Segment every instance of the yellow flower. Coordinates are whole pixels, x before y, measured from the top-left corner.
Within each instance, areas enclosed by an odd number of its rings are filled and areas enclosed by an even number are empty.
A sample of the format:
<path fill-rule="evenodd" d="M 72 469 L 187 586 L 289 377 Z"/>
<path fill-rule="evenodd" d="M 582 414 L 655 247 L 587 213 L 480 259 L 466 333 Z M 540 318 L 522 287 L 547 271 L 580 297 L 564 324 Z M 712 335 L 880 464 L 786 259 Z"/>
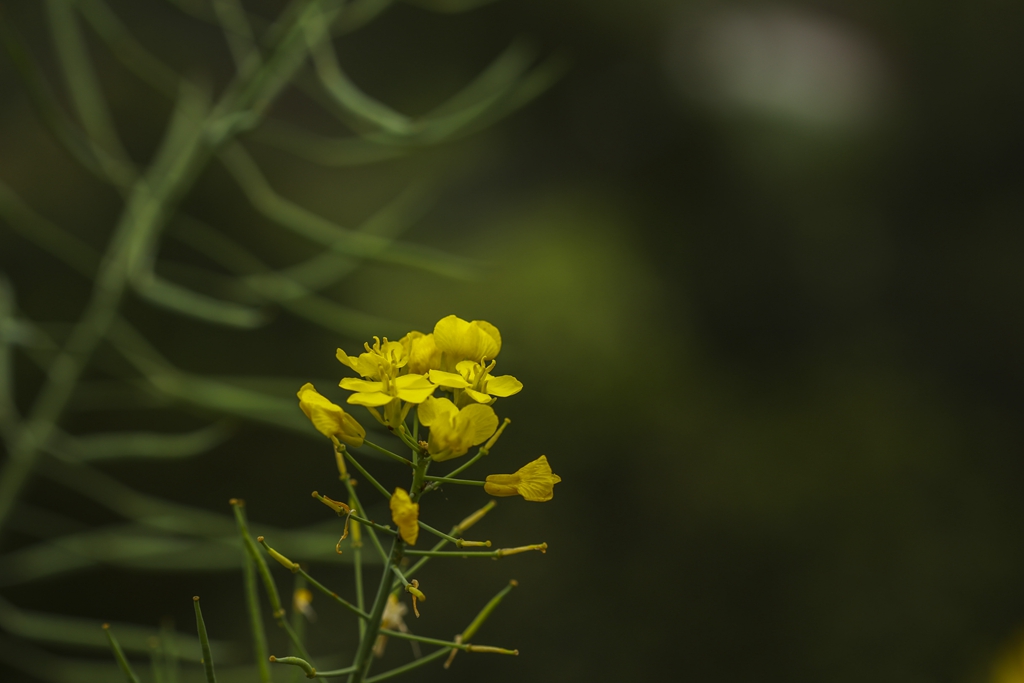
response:
<path fill-rule="evenodd" d="M 428 451 L 434 461 L 442 461 L 466 454 L 469 448 L 484 442 L 494 433 L 498 425 L 498 419 L 491 406 L 480 404 L 472 404 L 460 410 L 448 399 L 431 397 L 418 406 L 418 416 L 421 423 L 429 428 Z"/>
<path fill-rule="evenodd" d="M 356 392 L 347 399 L 349 404 L 377 407 L 385 405 L 396 399 L 416 404 L 422 403 L 433 393 L 436 387 L 422 375 L 409 374 L 387 379 L 383 381 L 369 381 L 352 378 L 343 378 L 340 383 L 340 387 Z"/>
<path fill-rule="evenodd" d="M 501 347 L 501 338 L 498 329 L 489 322 L 479 320 L 468 322 L 451 314 L 439 321 L 435 326 L 433 334 L 436 346 L 443 352 L 445 368 L 451 370 L 459 361 L 470 360 L 480 363 L 494 358 L 499 354 Z"/>
<path fill-rule="evenodd" d="M 368 342 L 363 345 L 366 350 L 357 357 L 349 356 L 341 348 L 337 349 L 336 356 L 341 363 L 349 367 L 366 379 L 380 380 L 387 376 L 396 376 L 399 370 L 408 363 L 408 353 L 402 343 L 389 341 L 385 336 L 382 343 L 380 338 L 374 337 L 375 342 L 372 348 Z"/>
<path fill-rule="evenodd" d="M 404 347 L 409 360 L 405 370 L 411 374 L 427 374 L 428 370 L 440 368 L 441 358 L 441 350 L 436 346 L 433 334 L 426 334 L 416 331 L 411 331 L 400 340 Z"/>
<path fill-rule="evenodd" d="M 561 481 L 561 478 L 553 473 L 545 456 L 543 456 L 519 469 L 515 474 L 505 475 L 488 475 L 484 487 L 485 491 L 491 495 L 500 497 L 516 495 L 521 495 L 526 501 L 543 502 L 553 499 L 553 486 Z"/>
<path fill-rule="evenodd" d="M 390 500 L 390 507 L 392 514 L 392 518 L 398 528 L 401 538 L 411 545 L 415 545 L 419 530 L 418 521 L 419 503 L 413 503 L 408 493 L 401 488 L 396 488 L 394 493 Z"/>
<path fill-rule="evenodd" d="M 297 394 L 300 408 L 311 421 L 316 429 L 327 437 L 336 437 L 346 444 L 355 447 L 362 446 L 365 436 L 365 430 L 352 416 L 348 414 L 339 406 L 330 401 L 317 392 L 311 383 L 307 383 L 300 388 Z"/>
<path fill-rule="evenodd" d="M 471 399 L 479 403 L 489 404 L 494 402 L 496 397 L 507 397 L 515 394 L 522 390 L 523 384 L 512 375 L 492 376 L 488 373 L 496 366 L 494 360 L 486 366 L 476 362 L 467 360 L 459 362 L 456 366 L 457 374 L 433 369 L 429 371 L 430 381 L 442 387 L 459 390 L 456 400 L 457 405 L 468 403 L 463 397 Z"/>

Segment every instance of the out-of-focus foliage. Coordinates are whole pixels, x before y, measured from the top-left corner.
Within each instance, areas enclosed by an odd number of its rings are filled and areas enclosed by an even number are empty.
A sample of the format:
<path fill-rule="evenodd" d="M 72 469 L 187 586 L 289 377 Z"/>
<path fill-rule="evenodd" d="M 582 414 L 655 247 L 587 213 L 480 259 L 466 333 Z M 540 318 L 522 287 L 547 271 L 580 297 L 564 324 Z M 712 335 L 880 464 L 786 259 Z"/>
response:
<path fill-rule="evenodd" d="M 1022 454 L 1024 201 L 1020 195 L 1024 97 L 1015 69 L 1024 59 L 1024 9 L 1012 3 L 986 2 L 939 8 L 926 3 L 719 3 L 503 0 L 462 15 L 432 16 L 417 6 L 395 6 L 335 46 L 354 81 L 403 112 L 425 112 L 467 82 L 521 30 L 574 52 L 573 68 L 558 86 L 502 125 L 438 148 L 356 169 L 301 167 L 251 135 L 246 141 L 275 191 L 343 224 L 358 224 L 413 179 L 435 181 L 444 192 L 408 235 L 413 242 L 483 263 L 485 278 L 471 285 L 385 266 L 366 265 L 326 292 L 355 311 L 423 327 L 449 313 L 492 320 L 508 331 L 502 353 L 532 395 L 529 416 L 515 414 L 502 448 L 529 453 L 541 441 L 564 479 L 548 511 L 493 518 L 496 533 L 511 534 L 557 517 L 542 578 L 523 564 L 514 605 L 486 635 L 518 645 L 524 655 L 502 668 L 461 656 L 446 678 L 505 680 L 659 679 L 821 681 L 989 681 L 1007 641 L 1024 624 Z M 227 496 L 245 496 L 254 519 L 293 528 L 316 524 L 319 512 L 296 505 L 334 466 L 290 438 L 248 422 L 201 459 L 100 464 L 102 473 L 168 499 L 223 512 Z M 4 61 L 0 176 L 27 204 L 98 250 L 116 215 L 117 195 L 93 184 L 41 130 L 8 61 Z M 206 380 L 241 375 L 331 379 L 338 368 L 321 360 L 339 344 L 338 333 L 299 333 L 292 314 L 280 313 L 260 337 L 163 317 L 131 298 L 126 309 L 177 365 Z M 243 603 L 235 575 L 136 574 L 110 567 L 2 591 L 11 604 L 141 623 L 159 613 L 189 624 L 188 596 L 202 591 L 206 614 L 237 613 Z M 317 255 L 317 248 L 281 237 L 247 202 L 227 173 L 214 164 L 185 206 L 282 265 Z M 125 2 L 115 5 L 153 51 L 175 56 L 175 67 L 219 85 L 227 81 L 232 60 L 216 29 L 190 24 L 187 47 L 171 40 L 185 25 L 179 15 Z M 128 148 L 147 158 L 167 113 L 166 100 L 139 96 L 140 83 L 109 57 L 97 65 Z M 95 395 L 133 410 L 74 412 L 65 430 L 77 434 L 131 425 L 140 430 L 195 432 L 208 412 L 180 414 L 173 424 L 96 376 L 74 405 L 87 408 Z M 77 496 L 69 479 L 28 489 L 21 520 L 48 529 L 111 523 L 110 514 Z M 80 279 L 17 291 L 17 306 L 61 333 L 85 303 Z M 0 231 L 0 259 L 12 282 L 58 271 L 55 262 L 6 229 Z M 296 90 L 271 113 L 328 137 L 334 126 Z M 5 3 L 35 56 L 52 54 L 42 13 Z M 170 238 L 163 252 L 188 267 L 166 275 L 191 278 L 195 267 L 216 268 Z M 491 588 L 466 579 L 457 591 L 429 596 L 436 602 L 485 601 Z M 42 376 L 23 355 L 18 362 L 19 405 L 26 406 Z M 249 380 L 240 386 L 290 398 L 295 381 Z M 32 540 L 21 530 L 4 543 L 15 552 Z M 52 653 L 35 659 L 54 672 L 65 663 Z M 5 653 L 33 653 L 20 641 L 3 643 Z M 52 83 L 61 83 L 52 57 L 42 64 Z M 456 633 L 464 624 L 431 622 L 429 628 Z M 334 146 L 315 143 L 306 152 L 326 157 Z M 218 641 L 245 638 L 210 627 Z M 218 439 L 214 427 L 188 438 Z"/>

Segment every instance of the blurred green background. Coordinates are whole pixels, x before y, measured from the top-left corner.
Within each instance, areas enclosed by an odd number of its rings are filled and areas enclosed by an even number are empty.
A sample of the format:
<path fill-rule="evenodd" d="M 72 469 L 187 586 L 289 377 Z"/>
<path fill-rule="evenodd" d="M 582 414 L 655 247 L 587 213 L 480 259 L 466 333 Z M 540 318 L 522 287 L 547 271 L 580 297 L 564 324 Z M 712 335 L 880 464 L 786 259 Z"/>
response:
<path fill-rule="evenodd" d="M 516 39 L 569 64 L 563 76 L 534 100 L 483 130 L 367 165 L 332 167 L 305 162 L 246 133 L 240 138 L 278 193 L 341 225 L 357 225 L 413 186 L 427 198 L 402 239 L 481 263 L 481 277 L 466 281 L 370 261 L 321 293 L 346 322 L 323 327 L 270 304 L 266 326 L 242 331 L 182 317 L 128 295 L 121 311 L 171 363 L 194 376 L 234 379 L 289 402 L 305 380 L 339 403 L 337 346 L 353 354 L 370 335 L 425 331 L 448 313 L 497 324 L 505 340 L 497 370 L 522 379 L 526 390 L 495 405 L 513 424 L 474 475 L 510 471 L 544 453 L 563 480 L 546 505 L 503 498 L 478 532 L 502 546 L 547 541 L 548 554 L 432 563 L 420 578 L 429 598 L 413 631 L 448 638 L 512 577 L 521 582 L 479 634 L 480 642 L 520 648 L 518 659 L 461 654 L 450 671 L 428 666 L 407 680 L 989 681 L 996 659 L 1024 625 L 1024 421 L 1024 194 L 1022 190 L 1024 6 L 1018 3 L 825 2 L 749 3 L 501 0 L 464 13 L 436 12 L 457 2 L 390 5 L 368 26 L 334 40 L 340 63 L 365 92 L 412 116 L 428 112 L 472 79 Z M 95 481 L 44 456 L 3 533 L 0 560 L 0 678 L 13 681 L 85 680 L 79 657 L 110 667 L 105 650 L 28 636 L 12 609 L 151 626 L 168 617 L 191 632 L 191 595 L 200 593 L 212 638 L 244 643 L 222 661 L 248 662 L 242 583 L 229 550 L 220 570 L 178 570 L 211 550 L 189 545 L 163 559 L 59 563 L 84 553 L 53 539 L 118 526 L 121 517 L 81 492 Z M 89 469 L 139 492 L 229 516 L 228 498 L 244 497 L 254 529 L 321 527 L 328 552 L 338 527 L 308 495 L 313 488 L 341 498 L 331 453 L 321 438 L 242 419 L 210 450 L 189 458 L 104 460 Z M 121 210 L 120 195 L 82 170 L 43 128 L 9 57 L 0 58 L 0 179 L 32 209 L 101 251 Z M 116 430 L 182 433 L 220 419 L 214 412 L 180 397 L 163 400 L 135 381 L 136 393 L 110 393 L 111 380 L 136 372 L 104 344 L 59 426 L 71 435 Z M 183 74 L 219 93 L 235 69 L 221 30 L 165 0 L 109 1 L 140 42 Z M 90 282 L 0 220 L 0 268 L 13 287 L 18 318 L 35 321 L 59 341 L 87 302 Z M 282 230 L 253 209 L 221 164 L 213 162 L 182 201 L 182 210 L 222 230 L 276 269 L 316 256 L 318 247 Z M 82 30 L 125 148 L 139 164 L 152 158 L 172 104 L 118 62 L 86 24 Z M 0 20 L 19 37 L 70 111 L 43 3 L 5 0 Z M 201 290 L 221 265 L 183 243 L 173 221 L 161 241 L 158 273 Z M 312 97 L 290 87 L 269 115 L 325 137 L 349 135 Z M 354 623 L 316 598 L 319 621 L 309 627 L 313 653 L 351 653 Z M 423 516 L 443 529 L 485 501 L 479 490 L 446 490 L 425 500 Z M 27 411 L 45 378 L 30 349 L 14 348 L 15 403 Z M 311 574 L 343 592 L 351 585 L 349 565 L 326 556 L 311 563 Z M 401 468 L 373 459 L 368 464 L 389 487 L 403 482 Z M 283 3 L 245 0 L 246 10 L 272 20 Z M 407 643 L 390 643 L 390 663 L 409 658 Z M 206 2 L 178 2 L 202 16 Z M 271 625 L 272 652 L 285 642 Z"/>

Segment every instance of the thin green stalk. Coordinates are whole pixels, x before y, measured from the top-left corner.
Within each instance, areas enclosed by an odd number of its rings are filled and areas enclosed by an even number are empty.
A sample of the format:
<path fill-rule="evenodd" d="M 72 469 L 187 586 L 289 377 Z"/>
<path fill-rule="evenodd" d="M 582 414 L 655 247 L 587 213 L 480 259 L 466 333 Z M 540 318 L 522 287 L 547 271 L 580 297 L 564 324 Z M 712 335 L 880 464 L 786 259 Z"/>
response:
<path fill-rule="evenodd" d="M 398 532 L 387 525 L 381 525 L 366 518 L 352 513 L 350 517 L 358 522 L 375 529 L 393 536 L 398 534 Z"/>
<path fill-rule="evenodd" d="M 431 482 L 446 483 L 462 485 L 483 486 L 487 482 L 475 480 L 454 479 L 454 478 L 439 476 L 431 476 L 429 475 L 424 477 L 426 480 Z"/>
<path fill-rule="evenodd" d="M 373 477 L 367 471 L 347 450 L 343 450 L 346 458 L 367 480 L 373 486 L 388 500 L 390 501 L 392 495 Z"/>
<path fill-rule="evenodd" d="M 362 564 L 362 530 L 358 521 L 352 521 L 350 531 L 352 540 L 350 546 L 353 553 L 354 577 L 356 596 L 356 605 L 361 612 L 365 612 L 365 601 L 363 587 Z M 360 640 L 365 636 L 366 625 L 364 620 L 359 620 L 358 624 Z M 351 498 L 349 500 L 350 504 L 354 504 L 355 500 Z"/>
<path fill-rule="evenodd" d="M 261 683 L 268 683 L 272 680 L 268 663 L 268 648 L 264 626 L 259 604 L 255 572 L 252 561 L 249 556 L 248 551 L 243 550 L 243 570 L 246 598 L 253 641 L 254 652 Z"/>
<path fill-rule="evenodd" d="M 421 521 L 417 521 L 420 528 L 432 534 L 449 542 L 459 544 L 459 539 L 444 533 L 432 527 Z"/>
<path fill-rule="evenodd" d="M 301 570 L 295 573 L 292 598 L 293 605 L 293 609 L 290 622 L 291 627 L 300 642 L 305 638 L 306 625 L 306 621 L 305 617 L 300 610 L 295 609 L 295 597 L 300 590 L 305 590 L 307 582 L 305 578 L 304 574 Z M 300 653 L 296 652 L 293 654 L 297 655 Z"/>
<path fill-rule="evenodd" d="M 342 669 L 323 671 L 316 672 L 315 677 L 319 678 L 338 677 L 352 673 L 356 670 L 354 666 L 350 666 Z"/>
<path fill-rule="evenodd" d="M 374 683 L 388 679 L 402 674 L 438 659 L 446 655 L 451 652 L 451 648 L 443 648 L 430 654 L 415 660 L 407 664 L 369 678 L 365 679 L 365 683 Z"/>
<path fill-rule="evenodd" d="M 351 479 L 347 476 L 339 476 L 343 482 L 349 495 L 350 500 L 353 504 L 355 509 L 364 510 Z M 381 557 L 382 561 L 387 562 L 388 556 L 381 543 L 373 527 L 367 527 L 371 540 Z"/>
<path fill-rule="evenodd" d="M 467 469 L 477 462 L 481 458 L 489 453 L 488 449 L 482 447 L 478 449 L 476 454 L 459 467 L 445 475 L 446 477 L 450 478 L 454 477 Z"/>
<path fill-rule="evenodd" d="M 386 629 L 380 629 L 379 634 L 391 637 L 445 647 L 454 648 L 462 650 L 466 650 L 471 645 L 468 643 L 460 643 L 425 637 L 403 632 Z"/>
<path fill-rule="evenodd" d="M 216 683 L 216 679 L 208 635 L 199 602 L 199 597 L 194 595 L 193 599 L 198 633 L 202 649 L 202 661 L 204 666 L 207 683 Z"/>
<path fill-rule="evenodd" d="M 390 590 L 390 567 L 396 560 L 404 544 L 397 538 L 392 541 L 392 547 L 382 572 L 382 576 L 367 625 L 367 630 L 360 642 L 353 665 L 355 670 L 349 676 L 348 683 L 362 683 L 365 669 L 369 662 L 370 654 L 378 633 Z"/>
<path fill-rule="evenodd" d="M 272 663 L 277 663 L 290 665 L 298 667 L 305 672 L 307 678 L 311 678 L 316 677 L 316 669 L 307 661 L 299 657 L 292 656 L 280 657 L 270 656 L 268 660 Z"/>
<path fill-rule="evenodd" d="M 368 440 L 364 440 L 364 444 L 400 463 L 407 465 L 411 467 L 414 464 L 410 460 L 378 445 Z"/>
<path fill-rule="evenodd" d="M 305 578 L 313 587 L 330 597 L 347 609 L 351 611 L 363 620 L 368 620 L 371 616 L 360 607 L 353 605 L 339 596 L 335 592 L 330 590 L 314 579 L 304 570 L 300 568 L 297 573 Z"/>
<path fill-rule="evenodd" d="M 103 629 L 106 634 L 109 641 L 115 658 L 129 683 L 140 683 L 139 679 L 133 671 L 120 645 L 111 630 L 109 624 L 103 624 Z"/>
<path fill-rule="evenodd" d="M 273 616 L 278 626 L 284 630 L 295 647 L 305 659 L 310 660 L 309 656 L 297 634 L 285 618 L 286 612 L 282 605 L 278 590 L 265 560 L 257 548 L 249 532 L 244 512 L 244 503 L 237 499 L 231 499 L 243 544 L 251 560 L 255 563 L 269 600 Z"/>
<path fill-rule="evenodd" d="M 487 557 L 498 558 L 530 551 L 535 551 L 546 552 L 547 548 L 547 543 L 543 543 L 511 548 L 503 548 L 492 551 L 430 551 L 405 550 L 405 554 L 409 556 L 436 557 Z"/>

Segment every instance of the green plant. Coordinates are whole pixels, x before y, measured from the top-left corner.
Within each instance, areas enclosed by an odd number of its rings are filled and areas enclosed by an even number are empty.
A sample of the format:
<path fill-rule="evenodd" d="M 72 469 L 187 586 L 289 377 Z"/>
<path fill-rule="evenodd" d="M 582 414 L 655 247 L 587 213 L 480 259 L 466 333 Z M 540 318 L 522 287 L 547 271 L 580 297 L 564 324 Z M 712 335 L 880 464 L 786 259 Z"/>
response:
<path fill-rule="evenodd" d="M 291 381 L 251 377 L 217 377 L 180 368 L 133 322 L 124 305 L 129 294 L 169 313 L 236 329 L 259 330 L 278 310 L 304 324 L 355 337 L 382 321 L 377 316 L 342 305 L 324 292 L 367 261 L 412 268 L 455 278 L 474 278 L 478 267 L 464 259 L 398 239 L 424 210 L 425 188 L 415 184 L 357 228 L 349 229 L 275 192 L 247 145 L 268 145 L 325 166 L 357 166 L 399 157 L 482 128 L 526 103 L 549 85 L 563 67 L 558 58 L 538 64 L 530 46 L 516 41 L 463 90 L 422 116 L 408 117 L 363 93 L 341 69 L 332 40 L 363 27 L 393 5 L 392 0 L 292 0 L 272 22 L 247 11 L 238 0 L 175 0 L 174 4 L 194 18 L 220 27 L 235 64 L 234 78 L 214 97 L 209 86 L 179 73 L 149 50 L 103 0 L 48 0 L 43 4 L 73 115 L 67 113 L 13 22 L 0 20 L 0 37 L 40 122 L 73 160 L 120 197 L 122 211 L 100 248 L 47 218 L 0 181 L 0 219 L 10 230 L 49 253 L 91 284 L 87 303 L 71 327 L 35 320 L 19 309 L 17 292 L 30 284 L 0 279 L 0 433 L 6 454 L 0 473 L 0 531 L 9 528 L 17 505 L 24 512 L 19 530 L 41 540 L 0 556 L 3 584 L 12 587 L 98 565 L 140 569 L 218 570 L 237 567 L 235 522 L 230 517 L 133 490 L 94 465 L 115 458 L 175 458 L 202 454 L 230 437 L 238 421 L 250 420 L 303 434 L 309 429 L 280 388 Z M 281 263 L 272 248 L 246 243 L 182 208 L 182 202 L 206 180 L 204 173 L 215 162 L 227 171 L 255 210 L 269 222 L 317 247 L 318 253 L 302 262 Z M 82 19 L 113 58 L 174 105 L 153 158 L 141 163 L 126 151 L 91 52 Z M 25 639 L 80 646 L 104 646 L 106 641 L 88 620 L 32 612 L 0 600 L 0 656 L 11 666 L 26 668 Z M 164 411 L 198 411 L 209 423 L 186 433 L 130 431 L 68 433 L 67 418 L 82 408 L 115 410 L 126 402 L 147 402 Z M 27 484 L 39 474 L 117 513 L 125 522 L 61 533 L 46 527 L 44 511 L 20 499 Z M 287 87 L 306 94 L 353 132 L 341 137 L 322 137 L 267 114 Z M 196 644 L 195 638 L 139 627 L 116 625 L 125 652 L 151 652 L 151 638 L 158 637 L 164 660 Z M 47 680 L 88 679 L 89 664 L 75 660 L 60 661 L 42 654 L 29 658 L 31 674 Z M 42 371 L 27 408 L 19 410 L 11 369 L 17 352 Z M 300 530 L 269 529 L 266 533 L 300 550 L 300 561 L 332 555 Z M 182 268 L 162 255 L 166 239 L 204 256 L 211 266 Z M 443 11 L 467 9 L 481 2 L 416 2 Z M 224 645 L 212 643 L 214 658 Z"/>

